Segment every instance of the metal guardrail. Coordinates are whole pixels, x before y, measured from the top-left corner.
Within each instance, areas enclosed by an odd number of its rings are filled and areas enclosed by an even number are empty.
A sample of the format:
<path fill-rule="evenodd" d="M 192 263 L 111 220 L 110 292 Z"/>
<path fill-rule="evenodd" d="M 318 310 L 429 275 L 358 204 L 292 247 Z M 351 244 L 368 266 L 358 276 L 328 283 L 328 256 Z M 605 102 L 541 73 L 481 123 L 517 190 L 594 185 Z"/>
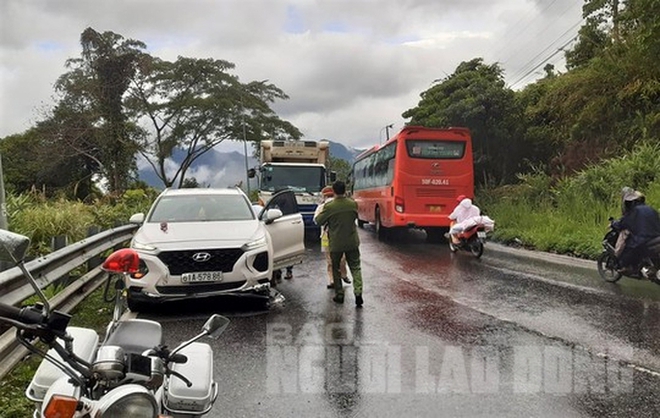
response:
<path fill-rule="evenodd" d="M 52 253 L 26 263 L 26 268 L 34 277 L 40 288 L 44 288 L 76 268 L 90 261 L 105 251 L 114 248 L 130 239 L 138 225 L 126 225 L 98 233 L 90 237 L 65 247 Z M 99 267 L 95 267 L 86 274 L 73 282 L 49 301 L 52 308 L 64 312 L 68 312 L 93 291 L 102 283 L 106 275 Z M 34 295 L 34 291 L 18 267 L 0 272 L 0 302 L 17 306 L 26 299 Z M 0 336 L 0 380 L 29 352 L 24 348 L 15 341 L 15 330 L 13 327 Z"/>

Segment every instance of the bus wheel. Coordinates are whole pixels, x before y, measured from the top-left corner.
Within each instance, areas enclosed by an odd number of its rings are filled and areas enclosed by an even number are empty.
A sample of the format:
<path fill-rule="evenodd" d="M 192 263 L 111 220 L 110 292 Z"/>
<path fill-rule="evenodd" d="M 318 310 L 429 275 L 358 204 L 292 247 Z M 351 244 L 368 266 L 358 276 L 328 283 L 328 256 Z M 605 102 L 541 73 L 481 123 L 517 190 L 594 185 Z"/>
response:
<path fill-rule="evenodd" d="M 388 231 L 387 228 L 382 225 L 380 215 L 380 209 L 376 207 L 375 220 L 375 226 L 376 232 L 378 239 L 382 241 L 386 240 L 388 235 Z"/>

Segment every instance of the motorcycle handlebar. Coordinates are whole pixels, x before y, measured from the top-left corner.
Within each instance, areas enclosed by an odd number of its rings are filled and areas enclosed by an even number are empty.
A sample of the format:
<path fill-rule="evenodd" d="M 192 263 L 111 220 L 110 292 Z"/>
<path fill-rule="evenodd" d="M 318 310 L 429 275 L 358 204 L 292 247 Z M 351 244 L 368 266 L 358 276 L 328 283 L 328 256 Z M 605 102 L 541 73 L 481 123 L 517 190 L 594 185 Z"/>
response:
<path fill-rule="evenodd" d="M 26 325 L 38 324 L 43 322 L 43 317 L 40 311 L 33 309 L 30 307 L 18 308 L 8 304 L 0 303 L 0 317 L 4 317 Z"/>

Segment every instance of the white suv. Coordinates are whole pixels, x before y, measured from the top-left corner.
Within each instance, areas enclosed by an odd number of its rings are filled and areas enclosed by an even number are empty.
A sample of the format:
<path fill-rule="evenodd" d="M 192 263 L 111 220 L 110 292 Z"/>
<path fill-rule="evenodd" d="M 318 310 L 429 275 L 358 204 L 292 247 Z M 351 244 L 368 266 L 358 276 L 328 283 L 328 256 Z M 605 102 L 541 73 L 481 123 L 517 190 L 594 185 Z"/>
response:
<path fill-rule="evenodd" d="M 126 279 L 128 303 L 131 310 L 139 311 L 147 305 L 168 300 L 177 300 L 237 293 L 251 293 L 268 296 L 273 272 L 281 268 L 301 262 L 304 256 L 304 224 L 292 191 L 283 191 L 274 196 L 260 213 L 256 214 L 246 194 L 240 188 L 226 189 L 195 188 L 191 189 L 167 189 L 155 200 L 146 217 L 141 212 L 132 216 L 129 222 L 141 224 L 129 245 L 140 253 L 142 271 Z"/>

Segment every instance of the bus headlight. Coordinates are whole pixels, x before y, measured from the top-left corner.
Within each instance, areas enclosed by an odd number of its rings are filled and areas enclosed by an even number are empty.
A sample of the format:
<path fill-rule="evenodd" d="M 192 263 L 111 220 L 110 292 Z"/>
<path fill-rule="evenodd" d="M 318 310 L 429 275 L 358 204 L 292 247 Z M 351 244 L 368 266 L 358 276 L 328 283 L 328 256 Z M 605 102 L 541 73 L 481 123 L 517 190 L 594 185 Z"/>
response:
<path fill-rule="evenodd" d="M 95 418 L 143 417 L 154 418 L 158 417 L 158 407 L 155 398 L 145 387 L 134 384 L 129 384 L 118 387 L 112 390 L 102 397 L 98 405 L 98 412 Z"/>

